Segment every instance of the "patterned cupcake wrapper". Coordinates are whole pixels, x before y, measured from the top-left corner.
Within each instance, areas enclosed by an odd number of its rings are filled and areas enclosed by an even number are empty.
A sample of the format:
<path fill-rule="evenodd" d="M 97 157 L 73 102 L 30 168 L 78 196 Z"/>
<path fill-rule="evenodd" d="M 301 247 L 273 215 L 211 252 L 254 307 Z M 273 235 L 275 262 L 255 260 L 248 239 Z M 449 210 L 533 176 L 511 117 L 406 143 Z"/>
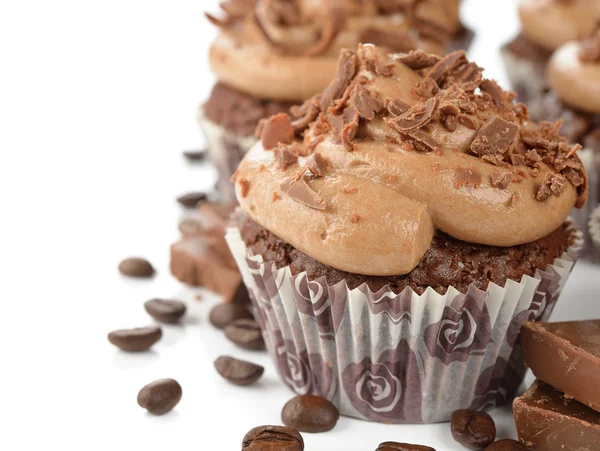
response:
<path fill-rule="evenodd" d="M 201 128 L 205 136 L 207 144 L 208 155 L 210 159 L 216 166 L 218 173 L 218 179 L 217 186 L 219 193 L 221 202 L 226 203 L 236 202 L 234 187 L 230 180 L 246 152 L 247 152 L 258 139 L 254 136 L 238 135 L 229 131 L 207 118 L 204 113 L 202 106 L 199 110 L 198 119 Z"/>
<path fill-rule="evenodd" d="M 446 295 L 440 295 L 430 288 L 421 296 L 408 288 L 398 295 L 385 288 L 374 294 L 365 284 L 350 291 L 344 281 L 330 286 L 324 277 L 309 281 L 305 272 L 293 276 L 289 267 L 277 269 L 273 262 L 264 262 L 261 256 L 253 256 L 246 247 L 237 228 L 228 228 L 226 238 L 249 290 L 268 350 L 284 382 L 297 394 L 317 394 L 334 402 L 343 415 L 387 423 L 430 423 L 450 420 L 451 413 L 460 408 L 487 409 L 505 402 L 516 390 L 524 378 L 525 369 L 518 339 L 521 324 L 528 320 L 547 320 L 581 249 L 581 233 L 573 229 L 577 242 L 543 271 L 537 271 L 535 277 L 523 276 L 521 283 L 509 279 L 504 288 L 491 283 L 485 292 L 471 285 L 465 295 L 451 286 Z"/>

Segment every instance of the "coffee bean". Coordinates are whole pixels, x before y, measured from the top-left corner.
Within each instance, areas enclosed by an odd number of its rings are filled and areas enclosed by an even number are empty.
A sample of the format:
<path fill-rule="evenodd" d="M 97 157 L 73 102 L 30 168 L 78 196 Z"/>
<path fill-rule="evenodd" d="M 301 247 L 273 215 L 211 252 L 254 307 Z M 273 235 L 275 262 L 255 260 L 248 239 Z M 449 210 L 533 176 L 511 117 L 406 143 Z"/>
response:
<path fill-rule="evenodd" d="M 220 329 L 224 328 L 234 321 L 240 319 L 253 319 L 253 316 L 246 306 L 239 304 L 220 303 L 213 307 L 209 316 L 209 320 L 213 326 Z"/>
<path fill-rule="evenodd" d="M 394 442 L 384 442 L 379 445 L 376 451 L 435 451 L 435 449 L 427 446 L 422 445 L 410 444 Z"/>
<path fill-rule="evenodd" d="M 142 278 L 151 277 L 155 271 L 151 264 L 146 260 L 142 258 L 136 257 L 133 257 L 122 260 L 118 268 L 121 274 L 132 277 L 137 277 Z"/>
<path fill-rule="evenodd" d="M 181 196 L 177 198 L 177 202 L 183 206 L 187 208 L 193 208 L 197 206 L 201 202 L 207 200 L 207 194 L 203 192 L 192 192 Z"/>
<path fill-rule="evenodd" d="M 528 451 L 529 448 L 517 441 L 509 439 L 503 439 L 505 440 L 500 440 L 493 443 L 486 448 L 485 447 L 485 451 Z"/>
<path fill-rule="evenodd" d="M 468 448 L 474 450 L 483 450 L 495 440 L 496 433 L 496 429 L 494 421 L 487 413 L 463 409 L 455 411 L 451 417 L 451 430 L 453 438 L 459 443 Z"/>
<path fill-rule="evenodd" d="M 241 318 L 234 321 L 225 327 L 225 334 L 228 339 L 240 347 L 245 349 L 254 350 L 261 350 L 265 348 L 264 343 L 259 325 L 254 320 Z"/>
<path fill-rule="evenodd" d="M 281 415 L 282 421 L 285 425 L 296 429 L 301 432 L 317 433 L 329 431 L 334 428 L 339 418 L 339 412 L 335 405 L 326 399 L 319 396 L 311 395 L 307 394 L 294 397 L 284 405 Z"/>
<path fill-rule="evenodd" d="M 199 235 L 204 228 L 202 224 L 196 220 L 192 219 L 185 219 L 180 222 L 178 227 L 181 234 L 187 237 L 192 236 Z"/>
<path fill-rule="evenodd" d="M 186 307 L 183 302 L 176 300 L 160 299 L 156 298 L 148 301 L 144 304 L 145 309 L 149 315 L 150 315 L 159 322 L 170 323 L 175 323 L 186 313 Z"/>
<path fill-rule="evenodd" d="M 207 153 L 206 149 L 201 149 L 197 150 L 194 150 L 184 151 L 183 154 L 186 159 L 190 161 L 201 161 L 205 159 Z"/>
<path fill-rule="evenodd" d="M 221 356 L 213 363 L 218 373 L 226 380 L 236 385 L 244 386 L 249 385 L 257 381 L 262 375 L 264 371 L 264 367 L 253 363 L 237 359 L 227 356 Z"/>
<path fill-rule="evenodd" d="M 170 411 L 178 404 L 182 397 L 182 388 L 176 380 L 168 378 L 154 381 L 148 384 L 141 389 L 138 394 L 137 401 L 139 405 L 155 415 L 161 415 Z"/>
<path fill-rule="evenodd" d="M 125 329 L 113 331 L 108 334 L 108 339 L 112 344 L 125 351 L 136 352 L 146 351 L 162 337 L 162 330 L 158 327 L 150 326 L 148 327 L 129 329 Z"/>
<path fill-rule="evenodd" d="M 260 426 L 249 431 L 244 437 L 242 445 L 242 451 L 304 451 L 304 446 L 303 439 L 299 432 L 292 428 L 280 426 Z"/>

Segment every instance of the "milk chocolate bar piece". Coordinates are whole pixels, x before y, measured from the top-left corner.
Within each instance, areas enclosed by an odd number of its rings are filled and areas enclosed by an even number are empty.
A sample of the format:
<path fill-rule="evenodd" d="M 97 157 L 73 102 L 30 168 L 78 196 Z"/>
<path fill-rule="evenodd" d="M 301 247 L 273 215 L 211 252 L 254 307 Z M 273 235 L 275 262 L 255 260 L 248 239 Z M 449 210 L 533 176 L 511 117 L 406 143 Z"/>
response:
<path fill-rule="evenodd" d="M 536 377 L 589 407 L 600 412 L 600 320 L 563 322 L 553 323 L 525 323 L 522 328 L 522 340 L 526 365 L 530 368 Z"/>
<path fill-rule="evenodd" d="M 537 379 L 524 395 L 514 400 L 513 409 L 517 430 L 520 441 L 533 450 L 546 451 L 565 451 L 570 450 L 587 451 L 600 450 L 600 414 L 575 400 L 565 397 L 565 395 Z"/>

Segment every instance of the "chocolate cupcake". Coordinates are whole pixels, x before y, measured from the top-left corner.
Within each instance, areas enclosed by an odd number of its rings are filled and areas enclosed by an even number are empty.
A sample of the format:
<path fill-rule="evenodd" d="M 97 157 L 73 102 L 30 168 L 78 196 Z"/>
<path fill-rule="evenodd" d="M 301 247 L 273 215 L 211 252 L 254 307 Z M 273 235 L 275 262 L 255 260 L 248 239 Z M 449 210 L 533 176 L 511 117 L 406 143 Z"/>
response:
<path fill-rule="evenodd" d="M 526 103 L 534 116 L 538 113 L 540 99 L 547 89 L 545 76 L 546 65 L 553 52 L 565 43 L 588 35 L 594 31 L 597 22 L 600 18 L 600 3 L 596 0 L 521 0 L 519 7 L 519 15 L 522 31 L 515 39 L 503 47 L 502 52 L 508 74 L 512 87 L 518 93 L 519 100 Z"/>
<path fill-rule="evenodd" d="M 355 48 L 361 42 L 371 42 L 385 46 L 391 51 L 406 51 L 418 48 L 440 54 L 459 48 L 466 48 L 473 34 L 463 28 L 459 19 L 460 0 L 412 0 L 399 2 L 384 0 L 365 2 L 346 0 L 331 2 L 315 0 L 235 0 L 222 3 L 225 18 L 206 15 L 221 31 L 210 51 L 210 65 L 218 80 L 208 100 L 200 109 L 200 123 L 205 133 L 210 154 L 220 173 L 219 189 L 225 202 L 235 199 L 229 179 L 246 151 L 256 141 L 254 131 L 259 120 L 287 110 L 294 104 L 299 104 L 326 87 L 335 71 L 339 51 L 343 48 Z"/>
<path fill-rule="evenodd" d="M 571 208 L 585 204 L 587 195 L 586 174 L 575 152 L 554 128 L 529 122 L 525 106 L 513 103 L 512 95 L 482 76 L 482 68 L 467 60 L 464 52 L 454 52 L 442 58 L 420 51 L 392 55 L 372 45 L 361 45 L 357 52 L 342 50 L 336 75 L 328 88 L 302 105 L 303 119 L 295 124 L 284 112 L 267 119 L 260 128 L 261 140 L 246 154 L 234 177 L 240 207 L 225 235 L 252 298 L 265 341 L 284 381 L 297 393 L 316 393 L 334 402 L 342 414 L 369 420 L 394 423 L 428 423 L 448 420 L 452 412 L 461 408 L 484 409 L 504 402 L 518 387 L 525 372 L 518 336 L 522 322 L 548 318 L 581 246 L 580 234 L 566 220 Z"/>

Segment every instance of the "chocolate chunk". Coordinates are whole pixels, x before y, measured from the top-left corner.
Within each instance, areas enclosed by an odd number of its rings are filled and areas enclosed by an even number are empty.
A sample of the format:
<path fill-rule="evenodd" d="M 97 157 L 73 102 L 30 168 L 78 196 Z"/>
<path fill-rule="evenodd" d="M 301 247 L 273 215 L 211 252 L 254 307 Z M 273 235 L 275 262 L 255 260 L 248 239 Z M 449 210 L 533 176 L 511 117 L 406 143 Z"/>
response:
<path fill-rule="evenodd" d="M 595 450 L 600 449 L 600 414 L 575 400 L 569 398 L 541 381 L 536 380 L 524 395 L 514 400 L 513 411 L 519 439 L 531 449 L 547 451 L 584 450 Z"/>
<path fill-rule="evenodd" d="M 355 75 L 358 67 L 358 56 L 351 50 L 343 49 L 340 54 L 336 75 L 330 84 L 319 97 L 319 106 L 322 111 L 326 111 L 327 108 L 333 104 L 333 101 L 340 98 L 348 86 Z"/>
<path fill-rule="evenodd" d="M 162 331 L 159 327 L 149 326 L 151 327 L 146 327 L 130 329 L 125 329 L 113 331 L 108 334 L 108 340 L 114 345 L 124 351 L 133 352 L 140 352 L 148 350 L 151 346 L 161 339 L 162 335 Z"/>
<path fill-rule="evenodd" d="M 461 88 L 467 92 L 472 92 L 481 85 L 484 80 L 482 74 L 483 69 L 476 64 L 472 62 L 461 66 L 452 74 L 453 81 L 454 81 L 460 84 Z"/>
<path fill-rule="evenodd" d="M 455 116 L 449 115 L 442 117 L 442 122 L 444 126 L 448 131 L 453 132 L 458 128 L 458 120 Z"/>
<path fill-rule="evenodd" d="M 455 187 L 458 188 L 465 186 L 475 187 L 476 188 L 480 186 L 482 182 L 482 177 L 480 173 L 472 166 L 466 167 L 458 166 L 456 169 L 456 176 Z"/>
<path fill-rule="evenodd" d="M 439 88 L 433 79 L 429 77 L 426 77 L 419 81 L 413 88 L 411 92 L 416 98 L 423 99 L 428 99 L 434 96 L 439 93 Z"/>
<path fill-rule="evenodd" d="M 186 159 L 191 162 L 193 162 L 202 161 L 206 159 L 207 151 L 206 149 L 201 149 L 199 150 L 194 150 L 184 151 L 183 154 Z"/>
<path fill-rule="evenodd" d="M 387 48 L 390 52 L 409 52 L 417 47 L 416 43 L 413 38 L 408 32 L 394 31 L 389 31 L 373 27 L 367 27 L 360 34 L 359 42 L 367 44 L 368 43 Z"/>
<path fill-rule="evenodd" d="M 523 155 L 519 154 L 510 154 L 509 158 L 510 163 L 514 166 L 523 166 L 525 163 L 525 158 Z"/>
<path fill-rule="evenodd" d="M 495 116 L 493 116 L 481 127 L 472 143 L 470 147 L 471 151 L 480 157 L 496 155 L 501 156 L 505 155 L 510 149 L 518 135 L 519 131 L 518 125 Z"/>
<path fill-rule="evenodd" d="M 353 90 L 352 94 L 349 100 L 349 104 L 354 106 L 357 109 L 359 116 L 370 121 L 374 119 L 376 113 L 380 111 L 383 107 L 382 102 L 372 93 L 361 85 L 357 85 Z"/>
<path fill-rule="evenodd" d="M 505 189 L 509 186 L 512 181 L 512 173 L 507 171 L 501 172 L 495 172 L 491 174 L 490 178 L 490 182 L 492 186 L 500 189 Z"/>
<path fill-rule="evenodd" d="M 251 185 L 249 181 L 245 178 L 241 178 L 237 181 L 240 186 L 240 194 L 242 198 L 246 198 L 249 193 Z"/>
<path fill-rule="evenodd" d="M 305 165 L 311 172 L 315 177 L 320 177 L 324 176 L 328 166 L 327 160 L 318 152 L 313 154 L 306 158 Z"/>
<path fill-rule="evenodd" d="M 420 151 L 432 151 L 441 150 L 440 144 L 430 135 L 421 130 L 415 130 L 408 133 L 408 136 L 414 140 L 412 144 L 413 144 L 416 149 Z"/>
<path fill-rule="evenodd" d="M 221 303 L 214 306 L 209 315 L 209 320 L 213 326 L 219 329 L 223 329 L 237 319 L 253 319 L 253 315 L 245 304 L 239 303 Z"/>
<path fill-rule="evenodd" d="M 524 445 L 517 441 L 510 439 L 504 439 L 495 442 L 488 446 L 484 451 L 528 451 L 529 449 Z"/>
<path fill-rule="evenodd" d="M 340 415 L 338 410 L 331 402 L 324 398 L 319 396 L 308 394 L 297 396 L 289 400 L 284 406 L 281 413 L 281 417 L 282 421 L 286 426 L 291 427 L 301 432 L 317 433 L 330 431 L 334 428 Z"/>
<path fill-rule="evenodd" d="M 344 146 L 349 152 L 354 151 L 354 144 L 353 140 L 355 137 L 358 130 L 359 120 L 359 114 L 357 109 L 352 106 L 348 106 L 345 110 L 343 114 L 344 118 L 344 125 L 341 132 L 340 137 L 341 141 Z"/>
<path fill-rule="evenodd" d="M 451 430 L 453 438 L 459 443 L 469 449 L 474 450 L 480 450 L 485 448 L 489 445 L 494 442 L 496 434 L 496 429 L 494 421 L 487 413 L 463 409 L 453 412 L 451 419 Z"/>
<path fill-rule="evenodd" d="M 297 430 L 288 427 L 278 426 L 260 426 L 251 430 L 244 436 L 242 444 L 242 451 L 304 451 L 304 443 L 302 437 Z"/>
<path fill-rule="evenodd" d="M 393 100 L 388 98 L 386 101 L 386 107 L 389 113 L 394 117 L 399 116 L 405 113 L 410 109 L 410 105 L 407 104 L 399 100 Z"/>
<path fill-rule="evenodd" d="M 295 130 L 291 123 L 288 115 L 284 113 L 279 113 L 263 121 L 261 125 L 260 135 L 262 144 L 264 149 L 267 150 L 274 148 L 279 143 L 288 144 L 293 141 L 295 134 Z"/>
<path fill-rule="evenodd" d="M 293 119 L 291 123 L 296 133 L 299 133 L 306 129 L 311 122 L 318 116 L 320 110 L 318 100 L 316 96 L 313 96 L 305 101 L 301 106 L 293 106 L 289 109 Z"/>
<path fill-rule="evenodd" d="M 232 342 L 242 348 L 250 350 L 263 350 L 265 346 L 259 325 L 252 319 L 246 319 L 242 318 L 234 321 L 225 327 L 225 336 Z"/>
<path fill-rule="evenodd" d="M 275 156 L 279 164 L 279 168 L 284 171 L 288 168 L 287 167 L 297 163 L 298 155 L 291 150 L 290 146 L 283 144 L 279 143 L 274 151 Z"/>
<path fill-rule="evenodd" d="M 292 183 L 290 180 L 283 182 L 280 187 L 283 193 L 287 195 L 297 202 L 310 208 L 319 210 L 323 210 L 327 208 L 326 202 L 314 191 L 310 187 L 303 179 L 301 179 Z"/>
<path fill-rule="evenodd" d="M 438 101 L 438 97 L 432 97 L 423 104 L 414 105 L 406 112 L 397 117 L 388 120 L 387 123 L 399 132 L 404 133 L 421 128 L 430 122 L 432 119 L 437 107 Z"/>
<path fill-rule="evenodd" d="M 488 93 L 493 99 L 494 103 L 497 107 L 502 109 L 506 109 L 506 102 L 504 97 L 504 93 L 502 89 L 494 80 L 484 79 L 480 85 L 480 89 L 484 92 Z"/>
<path fill-rule="evenodd" d="M 203 202 L 198 211 L 203 220 L 208 222 L 213 226 L 224 230 L 231 215 L 238 205 L 237 203 L 224 204 L 212 202 Z"/>
<path fill-rule="evenodd" d="M 133 257 L 122 260 L 118 267 L 119 272 L 124 275 L 131 277 L 144 278 L 152 277 L 155 271 L 151 264 L 145 259 L 138 257 Z"/>
<path fill-rule="evenodd" d="M 214 366 L 217 371 L 224 379 L 233 384 L 241 386 L 246 386 L 255 383 L 261 377 L 264 372 L 264 367 L 253 363 L 237 359 L 227 356 L 221 356 L 214 361 Z"/>
<path fill-rule="evenodd" d="M 168 378 L 169 379 L 160 379 L 152 382 L 143 387 L 139 392 L 137 398 L 138 404 L 152 414 L 157 415 L 162 415 L 169 412 L 178 404 L 182 397 L 182 388 L 176 380 Z"/>
<path fill-rule="evenodd" d="M 537 323 L 529 322 L 524 324 L 521 331 L 525 360 L 526 364 L 537 378 L 551 385 L 571 397 L 593 409 L 600 412 L 600 393 L 598 389 L 600 385 L 600 320 L 589 320 L 553 323 Z"/>
<path fill-rule="evenodd" d="M 395 60 L 404 64 L 410 68 L 414 70 L 419 70 L 427 68 L 433 66 L 440 61 L 440 57 L 436 55 L 425 52 L 423 50 L 417 49 L 418 50 L 413 50 L 406 54 L 400 55 L 395 55 Z"/>
<path fill-rule="evenodd" d="M 177 198 L 177 202 L 184 207 L 189 208 L 194 208 L 199 204 L 207 199 L 207 194 L 204 192 L 191 192 L 186 194 L 182 195 Z"/>
<path fill-rule="evenodd" d="M 186 306 L 183 302 L 176 300 L 162 299 L 156 298 L 148 301 L 143 305 L 148 314 L 158 321 L 171 324 L 178 322 L 181 317 L 186 313 Z"/>
<path fill-rule="evenodd" d="M 432 67 L 425 74 L 430 77 L 439 85 L 440 85 L 451 72 L 461 65 L 468 63 L 465 52 L 461 50 L 449 54 L 443 57 Z"/>
<path fill-rule="evenodd" d="M 536 199 L 539 201 L 545 201 L 552 195 L 559 197 L 566 191 L 567 187 L 567 181 L 562 175 L 549 172 L 547 172 L 536 194 Z"/>
<path fill-rule="evenodd" d="M 413 444 L 402 443 L 396 442 L 383 442 L 377 447 L 376 451 L 437 451 L 433 448 L 428 446 Z"/>

